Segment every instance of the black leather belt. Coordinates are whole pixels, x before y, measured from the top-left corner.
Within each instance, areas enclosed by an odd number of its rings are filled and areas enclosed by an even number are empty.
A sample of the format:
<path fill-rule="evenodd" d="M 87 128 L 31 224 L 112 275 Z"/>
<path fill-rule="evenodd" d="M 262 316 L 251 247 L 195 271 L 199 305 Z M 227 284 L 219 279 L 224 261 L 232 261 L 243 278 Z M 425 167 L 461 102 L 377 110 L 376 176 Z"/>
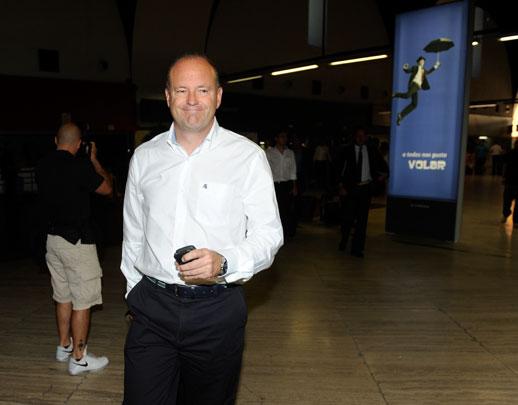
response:
<path fill-rule="evenodd" d="M 224 291 L 229 288 L 239 287 L 241 284 L 224 284 L 202 285 L 191 286 L 175 284 L 167 284 L 162 281 L 146 275 L 144 279 L 148 281 L 154 285 L 164 289 L 170 292 L 174 295 L 181 298 L 192 298 L 190 299 L 203 298 L 216 297 Z"/>

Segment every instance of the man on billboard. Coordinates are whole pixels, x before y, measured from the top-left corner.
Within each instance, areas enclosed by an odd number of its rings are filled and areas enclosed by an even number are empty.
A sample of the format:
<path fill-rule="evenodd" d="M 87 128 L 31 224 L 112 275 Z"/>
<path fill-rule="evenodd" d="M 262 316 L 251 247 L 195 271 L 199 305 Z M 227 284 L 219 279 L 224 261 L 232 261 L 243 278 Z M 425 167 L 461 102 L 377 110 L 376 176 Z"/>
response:
<path fill-rule="evenodd" d="M 425 68 L 425 58 L 420 55 L 416 62 L 417 64 L 411 67 L 406 62 L 403 66 L 404 72 L 410 74 L 407 93 L 398 92 L 393 95 L 394 98 L 401 98 L 406 99 L 411 98 L 411 102 L 397 115 L 397 125 L 400 125 L 401 121 L 418 106 L 418 90 L 430 90 L 430 85 L 427 79 L 427 75 L 430 74 L 439 68 L 441 62 L 437 61 L 432 68 L 427 70 Z"/>

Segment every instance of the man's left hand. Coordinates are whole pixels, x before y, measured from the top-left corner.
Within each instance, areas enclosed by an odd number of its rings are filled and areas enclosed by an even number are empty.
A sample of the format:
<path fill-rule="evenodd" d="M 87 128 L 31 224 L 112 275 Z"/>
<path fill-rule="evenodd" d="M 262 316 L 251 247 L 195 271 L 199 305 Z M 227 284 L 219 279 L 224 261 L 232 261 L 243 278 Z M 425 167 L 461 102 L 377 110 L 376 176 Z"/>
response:
<path fill-rule="evenodd" d="M 188 284 L 212 284 L 216 282 L 216 279 L 220 272 L 223 257 L 217 252 L 205 248 L 193 250 L 187 253 L 182 257 L 185 262 L 192 260 L 192 262 L 180 265 L 176 262 L 176 266 L 180 274 L 180 277 Z"/>

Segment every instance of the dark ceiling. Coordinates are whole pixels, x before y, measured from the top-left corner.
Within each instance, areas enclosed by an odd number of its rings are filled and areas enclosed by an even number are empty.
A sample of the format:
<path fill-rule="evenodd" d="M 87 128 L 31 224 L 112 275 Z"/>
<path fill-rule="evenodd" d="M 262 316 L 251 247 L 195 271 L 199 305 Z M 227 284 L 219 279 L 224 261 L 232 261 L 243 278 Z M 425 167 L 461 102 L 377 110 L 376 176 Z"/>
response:
<path fill-rule="evenodd" d="M 514 33 L 518 33 L 518 21 L 514 12 L 510 9 L 512 2 L 501 0 L 474 0 L 472 4 L 483 9 L 485 18 L 484 29 L 477 32 L 482 36 L 491 36 Z M 421 0 L 374 0 L 384 24 L 389 41 L 388 48 L 392 47 L 395 18 L 398 14 L 409 11 L 433 6 L 447 1 Z M 125 33 L 131 66 L 134 44 L 133 45 L 135 17 L 138 7 L 138 0 L 116 0 Z M 512 41 L 505 44 L 511 71 L 512 95 L 516 95 L 518 88 L 518 41 Z M 204 37 L 204 49 L 199 50 L 207 52 L 214 21 L 218 12 L 226 0 L 214 0 L 210 3 L 210 13 Z M 255 69 L 262 69 L 266 66 L 256 66 Z M 178 9 L 177 3 L 173 5 Z"/>

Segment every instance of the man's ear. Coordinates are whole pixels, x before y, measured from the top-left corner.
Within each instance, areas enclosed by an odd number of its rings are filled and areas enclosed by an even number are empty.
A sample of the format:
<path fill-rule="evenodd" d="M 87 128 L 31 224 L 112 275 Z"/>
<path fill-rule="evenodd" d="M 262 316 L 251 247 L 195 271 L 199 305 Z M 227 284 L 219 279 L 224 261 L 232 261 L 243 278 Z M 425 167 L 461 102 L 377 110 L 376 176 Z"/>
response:
<path fill-rule="evenodd" d="M 58 145 L 58 141 L 57 137 L 58 136 L 54 137 L 54 142 L 56 146 Z"/>
<path fill-rule="evenodd" d="M 217 90 L 217 104 L 216 109 L 219 108 L 220 105 L 222 100 L 223 89 L 220 85 Z"/>
<path fill-rule="evenodd" d="M 166 99 L 166 101 L 169 108 L 170 106 L 170 96 L 168 88 L 166 87 L 164 91 Z"/>

